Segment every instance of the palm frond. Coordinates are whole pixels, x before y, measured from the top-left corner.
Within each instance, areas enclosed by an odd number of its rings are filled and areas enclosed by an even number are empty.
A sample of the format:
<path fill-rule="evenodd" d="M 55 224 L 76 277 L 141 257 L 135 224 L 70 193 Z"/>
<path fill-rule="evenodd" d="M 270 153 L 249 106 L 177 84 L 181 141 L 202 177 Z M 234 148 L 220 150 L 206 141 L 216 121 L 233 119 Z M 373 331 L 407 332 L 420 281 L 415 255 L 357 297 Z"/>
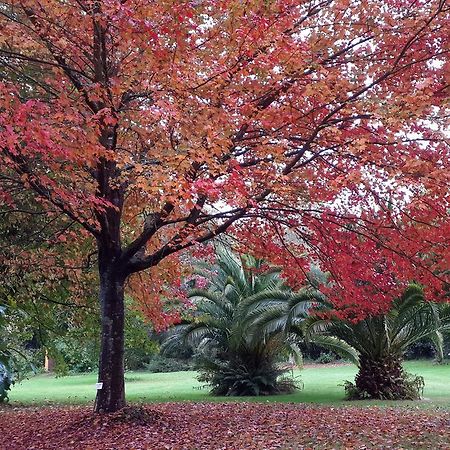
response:
<path fill-rule="evenodd" d="M 343 340 L 338 338 L 334 336 L 323 335 L 317 334 L 312 337 L 311 342 L 316 345 L 329 349 L 343 358 L 349 360 L 353 363 L 357 365 L 359 364 L 359 355 L 356 349 Z"/>

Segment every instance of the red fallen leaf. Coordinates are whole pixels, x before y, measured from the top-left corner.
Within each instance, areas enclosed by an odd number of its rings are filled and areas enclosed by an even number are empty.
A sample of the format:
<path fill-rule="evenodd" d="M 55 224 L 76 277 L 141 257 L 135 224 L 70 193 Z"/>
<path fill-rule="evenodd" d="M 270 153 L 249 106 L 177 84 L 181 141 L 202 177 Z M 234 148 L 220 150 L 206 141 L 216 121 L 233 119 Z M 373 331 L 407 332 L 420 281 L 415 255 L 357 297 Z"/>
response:
<path fill-rule="evenodd" d="M 450 441 L 450 411 L 423 411 L 404 408 L 348 407 L 331 408 L 298 404 L 218 403 L 162 403 L 138 408 L 132 407 L 112 415 L 94 415 L 89 407 L 3 409 L 0 424 L 0 447 L 13 450 L 70 449 L 157 449 L 236 450 L 244 448 L 249 450 L 333 448 L 361 449 L 376 448 L 422 448 L 447 449 Z"/>

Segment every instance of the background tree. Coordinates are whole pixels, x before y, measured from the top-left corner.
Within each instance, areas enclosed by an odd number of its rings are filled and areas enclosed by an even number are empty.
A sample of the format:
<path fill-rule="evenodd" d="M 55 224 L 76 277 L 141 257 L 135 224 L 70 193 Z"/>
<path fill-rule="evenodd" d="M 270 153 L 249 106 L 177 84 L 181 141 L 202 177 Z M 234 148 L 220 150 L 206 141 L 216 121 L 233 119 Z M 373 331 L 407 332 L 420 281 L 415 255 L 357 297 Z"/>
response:
<path fill-rule="evenodd" d="M 166 274 L 176 272 L 175 254 L 226 231 L 239 220 L 259 218 L 257 236 L 278 234 L 280 230 L 266 227 L 275 220 L 296 232 L 296 245 L 316 252 L 328 267 L 336 260 L 335 279 L 354 302 L 364 304 L 364 295 L 351 286 L 351 253 L 362 243 L 364 257 L 395 261 L 383 273 L 363 273 L 377 280 L 381 304 L 390 302 L 385 288 L 392 285 L 392 272 L 401 280 L 429 278 L 430 287 L 442 281 L 442 264 L 449 260 L 448 180 L 448 146 L 445 139 L 445 101 L 448 91 L 449 6 L 445 0 L 425 2 L 393 2 L 329 0 L 243 2 L 235 0 L 204 2 L 88 0 L 7 0 L 0 3 L 1 40 L 0 159 L 3 203 L 14 204 L 11 188 L 31 191 L 45 208 L 60 212 L 68 230 L 61 240 L 83 242 L 97 252 L 102 329 L 99 377 L 104 389 L 98 391 L 97 410 L 114 411 L 125 405 L 123 368 L 124 286 L 137 290 L 147 283 L 157 295 L 164 289 Z M 360 239 L 347 246 L 345 238 L 330 243 L 328 229 L 336 235 L 349 230 Z M 47 258 L 44 250 L 39 265 Z"/>

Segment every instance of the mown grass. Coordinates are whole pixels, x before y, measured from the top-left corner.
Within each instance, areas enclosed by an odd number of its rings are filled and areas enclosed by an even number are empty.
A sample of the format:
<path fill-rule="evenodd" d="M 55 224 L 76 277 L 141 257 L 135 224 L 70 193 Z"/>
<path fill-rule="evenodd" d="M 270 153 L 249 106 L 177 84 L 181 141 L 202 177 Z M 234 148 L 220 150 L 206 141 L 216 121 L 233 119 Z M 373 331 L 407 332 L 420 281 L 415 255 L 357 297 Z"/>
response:
<path fill-rule="evenodd" d="M 196 380 L 196 372 L 181 372 L 158 374 L 142 372 L 129 372 L 126 376 L 126 393 L 128 401 L 135 402 L 198 401 L 225 401 L 234 400 L 269 402 L 298 402 L 334 405 L 345 404 L 343 387 L 339 385 L 345 380 L 353 380 L 356 373 L 356 367 L 352 365 L 308 367 L 300 371 L 294 371 L 294 375 L 300 377 L 305 389 L 294 394 L 256 398 L 252 397 L 238 398 L 211 397 L 207 389 Z M 10 394 L 10 405 L 80 404 L 92 402 L 95 396 L 96 374 L 85 374 L 56 378 L 51 375 L 44 374 L 35 376 L 14 386 Z M 424 400 L 419 402 L 392 402 L 366 401 L 352 402 L 352 405 L 398 405 L 420 407 L 439 407 L 450 408 L 450 365 L 436 365 L 427 361 L 406 362 L 405 367 L 409 372 L 423 376 L 425 380 Z"/>

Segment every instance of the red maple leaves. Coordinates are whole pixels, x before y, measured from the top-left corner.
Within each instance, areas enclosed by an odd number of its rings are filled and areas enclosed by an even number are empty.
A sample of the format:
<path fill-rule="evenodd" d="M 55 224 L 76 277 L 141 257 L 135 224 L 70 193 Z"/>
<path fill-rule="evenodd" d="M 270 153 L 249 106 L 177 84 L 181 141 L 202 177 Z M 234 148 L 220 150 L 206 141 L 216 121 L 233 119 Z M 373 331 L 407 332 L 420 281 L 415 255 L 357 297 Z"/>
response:
<path fill-rule="evenodd" d="M 58 210 L 93 236 L 93 241 L 125 275 L 157 267 L 164 259 L 209 240 L 235 226 L 237 240 L 286 268 L 286 277 L 299 284 L 311 260 L 330 272 L 335 282 L 336 307 L 372 312 L 382 309 L 407 281 L 418 280 L 437 292 L 448 278 L 449 249 L 449 200 L 448 91 L 449 12 L 445 2 L 348 2 L 241 1 L 185 2 L 161 1 L 149 4 L 140 1 L 70 2 L 23 0 L 6 2 L 0 22 L 3 32 L 0 54 L 5 65 L 0 98 L 0 172 L 9 183 L 32 192 L 42 203 Z M 174 279 L 181 272 L 171 263 L 161 271 L 161 280 Z M 0 198 L 10 208 L 14 199 L 1 181 Z M 150 227 L 147 218 L 156 217 Z"/>

